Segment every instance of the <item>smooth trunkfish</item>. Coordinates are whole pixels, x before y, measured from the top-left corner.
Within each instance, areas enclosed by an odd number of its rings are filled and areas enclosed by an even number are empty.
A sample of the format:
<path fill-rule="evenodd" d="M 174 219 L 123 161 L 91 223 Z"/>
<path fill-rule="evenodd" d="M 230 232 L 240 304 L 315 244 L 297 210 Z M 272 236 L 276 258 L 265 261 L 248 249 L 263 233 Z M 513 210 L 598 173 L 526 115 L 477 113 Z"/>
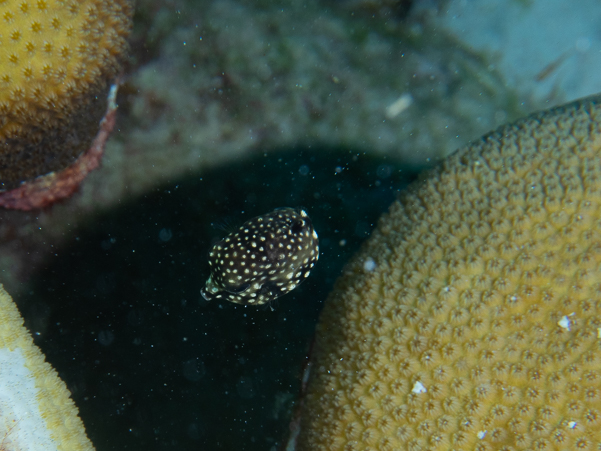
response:
<path fill-rule="evenodd" d="M 209 254 L 209 262 L 211 273 L 201 293 L 205 300 L 223 299 L 234 303 L 246 305 L 259 305 L 266 304 L 294 289 L 308 277 L 319 256 L 318 236 L 305 209 L 281 208 L 264 215 L 252 218 L 213 246 Z"/>

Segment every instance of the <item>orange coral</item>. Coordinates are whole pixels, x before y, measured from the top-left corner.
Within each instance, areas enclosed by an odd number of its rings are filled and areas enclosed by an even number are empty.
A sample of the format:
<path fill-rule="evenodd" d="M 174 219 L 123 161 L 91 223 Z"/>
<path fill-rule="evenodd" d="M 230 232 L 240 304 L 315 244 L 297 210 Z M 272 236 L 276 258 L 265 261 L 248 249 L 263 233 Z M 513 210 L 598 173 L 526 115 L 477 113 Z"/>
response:
<path fill-rule="evenodd" d="M 127 49 L 126 38 L 131 26 L 132 4 L 130 0 L 39 0 L 35 1 L 0 0 L 0 182 L 3 189 L 12 189 L 24 181 L 65 168 L 90 146 L 107 107 L 107 98 L 111 82 L 116 76 Z"/>
<path fill-rule="evenodd" d="M 345 270 L 328 300 L 318 325 L 307 393 L 302 410 L 297 450 L 519 450 L 600 449 L 601 437 L 601 95 L 533 115 L 503 127 L 451 156 L 424 180 L 412 186 L 381 220 L 377 230 Z"/>

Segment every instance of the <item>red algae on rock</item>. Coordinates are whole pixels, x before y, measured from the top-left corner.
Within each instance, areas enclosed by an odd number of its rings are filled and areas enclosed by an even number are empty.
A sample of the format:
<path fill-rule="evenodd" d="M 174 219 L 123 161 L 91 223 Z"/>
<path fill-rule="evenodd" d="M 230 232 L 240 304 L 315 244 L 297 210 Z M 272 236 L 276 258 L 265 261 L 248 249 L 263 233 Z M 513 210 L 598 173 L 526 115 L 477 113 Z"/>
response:
<path fill-rule="evenodd" d="M 105 144 L 115 124 L 117 106 L 115 100 L 118 85 L 113 85 L 109 94 L 109 100 L 106 113 L 100 124 L 100 129 L 90 148 L 77 158 L 75 162 L 63 170 L 40 176 L 33 180 L 25 183 L 18 187 L 8 191 L 0 192 L 0 206 L 11 209 L 28 210 L 50 206 L 57 201 L 69 197 L 78 189 L 80 184 L 87 175 L 99 166 L 104 150 Z"/>

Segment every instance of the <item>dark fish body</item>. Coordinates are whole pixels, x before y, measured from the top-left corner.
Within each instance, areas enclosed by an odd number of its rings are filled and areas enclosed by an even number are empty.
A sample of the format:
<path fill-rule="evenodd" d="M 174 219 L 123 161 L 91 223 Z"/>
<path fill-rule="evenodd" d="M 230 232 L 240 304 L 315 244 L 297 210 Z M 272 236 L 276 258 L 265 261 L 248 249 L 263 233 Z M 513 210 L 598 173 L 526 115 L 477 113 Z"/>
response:
<path fill-rule="evenodd" d="M 212 272 L 200 294 L 207 300 L 221 299 L 240 304 L 258 305 L 267 303 L 291 291 L 307 278 L 319 255 L 318 237 L 306 212 L 302 209 L 282 208 L 267 214 L 250 219 L 239 228 L 214 245 L 209 254 L 209 264 Z"/>

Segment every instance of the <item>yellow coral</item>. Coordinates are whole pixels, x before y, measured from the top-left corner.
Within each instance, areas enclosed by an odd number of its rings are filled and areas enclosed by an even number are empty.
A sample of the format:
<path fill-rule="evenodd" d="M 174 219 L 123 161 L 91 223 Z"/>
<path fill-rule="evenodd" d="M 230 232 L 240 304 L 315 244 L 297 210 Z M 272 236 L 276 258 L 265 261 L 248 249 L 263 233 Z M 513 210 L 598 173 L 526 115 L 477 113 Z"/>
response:
<path fill-rule="evenodd" d="M 601 95 L 531 116 L 501 128 L 453 155 L 394 203 L 360 253 L 348 265 L 327 302 L 318 325 L 309 383 L 302 415 L 298 449 L 307 450 L 581 450 L 601 449 Z"/>
<path fill-rule="evenodd" d="M 21 449 L 45 451 L 81 451 L 94 449 L 86 434 L 76 408 L 64 383 L 49 364 L 45 362 L 43 354 L 34 344 L 12 299 L 0 284 L 0 449 Z"/>
<path fill-rule="evenodd" d="M 0 184 L 0 188 L 12 188 L 19 182 L 65 167 L 87 148 L 98 130 L 98 124 L 106 109 L 109 82 L 114 78 L 127 50 L 126 38 L 131 25 L 132 0 L 0 0 Z"/>

